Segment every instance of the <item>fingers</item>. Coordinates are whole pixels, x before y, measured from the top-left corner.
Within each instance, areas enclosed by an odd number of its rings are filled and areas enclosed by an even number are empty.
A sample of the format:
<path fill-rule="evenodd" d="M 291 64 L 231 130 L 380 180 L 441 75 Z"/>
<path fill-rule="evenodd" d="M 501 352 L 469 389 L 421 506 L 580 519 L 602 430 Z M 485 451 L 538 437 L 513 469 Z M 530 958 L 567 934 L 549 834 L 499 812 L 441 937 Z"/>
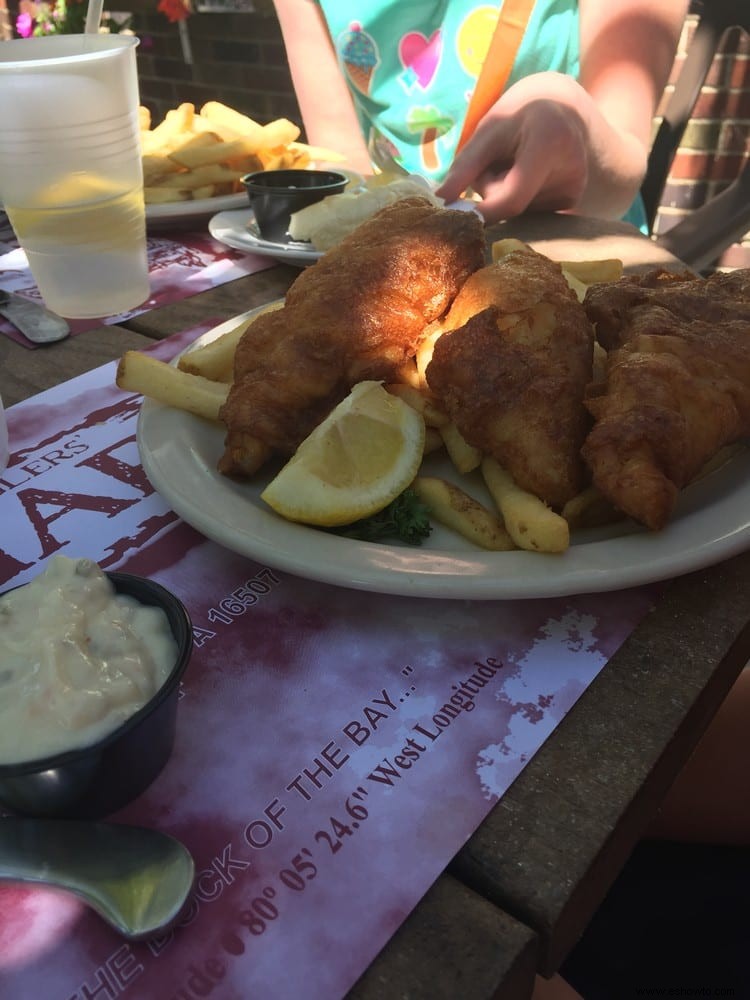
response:
<path fill-rule="evenodd" d="M 489 170 L 493 173 L 497 173 L 498 167 L 493 165 L 506 158 L 506 166 L 513 162 L 515 140 L 512 123 L 501 118 L 493 118 L 482 123 L 461 151 L 457 154 L 445 179 L 435 193 L 449 202 L 456 200 L 467 188 L 474 187 L 476 180 Z"/>
<path fill-rule="evenodd" d="M 585 135 L 577 115 L 548 101 L 539 101 L 509 116 L 499 116 L 496 112 L 484 120 L 456 159 L 438 194 L 448 201 L 454 200 L 470 187 L 484 199 L 477 206 L 488 223 L 513 217 L 531 208 L 538 210 L 563 210 L 575 208 L 584 192 L 588 177 L 588 163 Z"/>

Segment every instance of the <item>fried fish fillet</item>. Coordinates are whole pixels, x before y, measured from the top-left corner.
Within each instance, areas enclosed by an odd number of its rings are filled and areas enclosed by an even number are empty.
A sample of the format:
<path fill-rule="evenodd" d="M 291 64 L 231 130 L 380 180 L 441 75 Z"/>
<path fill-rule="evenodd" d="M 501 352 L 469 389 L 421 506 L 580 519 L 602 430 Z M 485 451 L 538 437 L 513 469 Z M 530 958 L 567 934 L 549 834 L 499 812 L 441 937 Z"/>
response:
<path fill-rule="evenodd" d="M 596 421 L 583 447 L 583 455 L 592 471 L 594 484 L 618 509 L 654 531 L 667 525 L 680 491 L 722 447 L 750 435 L 750 269 L 714 275 L 706 279 L 654 269 L 643 276 L 630 276 L 615 283 L 590 287 L 584 305 L 601 343 L 608 351 L 606 380 L 589 388 L 585 403 Z"/>
<path fill-rule="evenodd" d="M 413 353 L 423 327 L 443 315 L 468 276 L 486 261 L 482 222 L 475 213 L 442 209 L 419 197 L 391 204 L 373 216 L 297 278 L 288 291 L 283 309 L 260 316 L 245 332 L 235 354 L 234 380 L 221 416 L 228 429 L 220 471 L 239 476 L 255 472 L 257 454 L 292 454 L 297 447 L 359 380 L 391 380 Z"/>
<path fill-rule="evenodd" d="M 582 401 L 585 387 L 591 378 L 593 357 L 593 330 L 578 299 L 563 276 L 560 265 L 528 248 L 510 253 L 472 275 L 463 286 L 440 329 L 426 373 L 426 381 L 465 438 L 472 445 L 497 459 L 521 486 L 558 510 L 584 487 L 584 469 L 579 451 L 591 423 Z"/>

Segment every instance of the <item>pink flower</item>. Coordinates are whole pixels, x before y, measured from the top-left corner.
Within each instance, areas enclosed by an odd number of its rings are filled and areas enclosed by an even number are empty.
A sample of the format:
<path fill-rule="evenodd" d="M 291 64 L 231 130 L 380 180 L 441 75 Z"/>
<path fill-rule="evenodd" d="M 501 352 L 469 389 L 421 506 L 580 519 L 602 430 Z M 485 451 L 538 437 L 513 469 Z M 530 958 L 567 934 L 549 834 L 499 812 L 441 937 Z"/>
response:
<path fill-rule="evenodd" d="M 34 22 L 31 16 L 27 11 L 18 15 L 15 26 L 17 34 L 22 38 L 27 38 L 31 36 L 34 28 Z"/>

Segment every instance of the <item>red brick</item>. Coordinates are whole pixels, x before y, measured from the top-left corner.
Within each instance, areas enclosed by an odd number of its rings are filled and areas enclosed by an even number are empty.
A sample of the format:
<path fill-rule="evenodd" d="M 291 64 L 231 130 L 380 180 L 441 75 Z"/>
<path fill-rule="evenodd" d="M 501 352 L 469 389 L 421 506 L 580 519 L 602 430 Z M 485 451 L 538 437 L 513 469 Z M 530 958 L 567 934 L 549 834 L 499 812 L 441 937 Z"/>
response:
<path fill-rule="evenodd" d="M 704 82 L 704 86 L 709 87 L 726 87 L 731 76 L 732 65 L 735 57 L 727 55 L 718 55 L 714 57 Z"/>
<path fill-rule="evenodd" d="M 729 78 L 727 82 L 728 86 L 735 89 L 745 89 L 750 88 L 750 58 L 747 56 L 737 56 L 733 61 Z"/>
<path fill-rule="evenodd" d="M 731 118 L 746 119 L 750 118 L 750 90 L 708 90 L 704 89 L 699 96 L 693 112 L 693 118 Z"/>
<path fill-rule="evenodd" d="M 677 180 L 695 180 L 704 179 L 716 181 L 725 180 L 732 180 L 737 177 L 745 161 L 745 157 L 740 155 L 700 153 L 685 153 L 679 150 L 670 170 L 670 178 Z"/>

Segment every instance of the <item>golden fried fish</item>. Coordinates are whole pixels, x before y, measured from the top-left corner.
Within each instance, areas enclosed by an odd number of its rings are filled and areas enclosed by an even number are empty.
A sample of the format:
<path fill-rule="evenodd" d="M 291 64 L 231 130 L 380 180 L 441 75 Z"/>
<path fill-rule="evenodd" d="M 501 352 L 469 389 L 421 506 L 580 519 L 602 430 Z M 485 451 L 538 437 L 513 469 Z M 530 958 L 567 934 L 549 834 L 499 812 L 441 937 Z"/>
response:
<path fill-rule="evenodd" d="M 527 247 L 506 255 L 497 262 L 475 272 L 464 284 L 440 329 L 426 373 L 427 382 L 468 443 L 497 459 L 519 485 L 558 510 L 584 487 L 584 467 L 579 452 L 591 422 L 582 401 L 586 384 L 591 380 L 593 357 L 593 328 L 558 264 Z"/>

